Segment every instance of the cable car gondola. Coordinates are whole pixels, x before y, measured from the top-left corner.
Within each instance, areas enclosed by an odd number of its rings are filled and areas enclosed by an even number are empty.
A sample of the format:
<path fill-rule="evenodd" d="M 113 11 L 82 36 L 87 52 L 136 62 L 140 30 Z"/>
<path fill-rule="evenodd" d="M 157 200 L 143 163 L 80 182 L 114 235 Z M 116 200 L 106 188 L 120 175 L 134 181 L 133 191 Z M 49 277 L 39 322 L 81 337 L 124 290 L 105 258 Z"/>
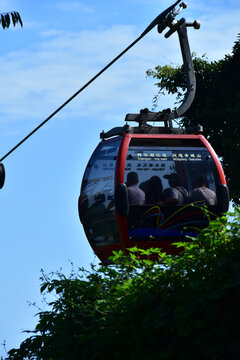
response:
<path fill-rule="evenodd" d="M 141 248 L 159 247 L 168 253 L 174 254 L 178 251 L 171 243 L 186 239 L 186 235 L 195 236 L 198 230 L 208 225 L 209 218 L 201 206 L 205 204 L 210 211 L 210 217 L 216 217 L 227 211 L 229 204 L 229 193 L 224 174 L 221 164 L 214 150 L 203 135 L 201 126 L 191 129 L 173 128 L 173 120 L 182 116 L 191 105 L 195 95 L 196 87 L 196 82 L 187 35 L 187 27 L 193 27 L 198 30 L 200 26 L 198 20 L 188 24 L 183 18 L 175 22 L 175 17 L 187 6 L 185 2 L 178 1 L 158 15 L 138 38 L 86 83 L 0 159 L 0 190 L 3 186 L 5 181 L 5 169 L 2 162 L 21 145 L 93 82 L 106 70 L 151 30 L 157 25 L 159 34 L 168 27 L 167 38 L 177 31 L 179 39 L 187 83 L 187 92 L 181 105 L 174 110 L 167 109 L 157 113 L 151 112 L 147 109 L 141 110 L 139 114 L 128 114 L 126 117 L 127 125 L 100 134 L 101 140 L 88 163 L 83 179 L 78 204 L 79 216 L 90 244 L 96 254 L 102 262 L 106 262 L 113 250 L 127 249 L 136 245 Z M 139 124 L 135 127 L 131 127 L 127 124 L 133 120 Z M 163 126 L 152 126 L 148 123 L 161 122 Z M 179 9 L 175 10 L 176 5 L 180 3 Z"/>
<path fill-rule="evenodd" d="M 106 262 L 113 250 L 123 250 L 135 246 L 142 248 L 158 247 L 169 253 L 174 254 L 180 251 L 172 243 L 178 241 L 186 241 L 186 236 L 196 236 L 198 230 L 208 226 L 209 219 L 201 205 L 206 204 L 211 218 L 220 215 L 228 210 L 229 202 L 229 194 L 222 166 L 214 150 L 203 135 L 201 126 L 191 129 L 174 128 L 171 121 L 180 116 L 190 107 L 195 95 L 196 81 L 188 42 L 186 26 L 193 26 L 196 30 L 200 27 L 199 22 L 188 23 L 183 19 L 174 22 L 175 16 L 187 5 L 181 2 L 179 12 L 174 8 L 164 14 L 160 22 L 156 21 L 159 17 L 149 26 L 157 25 L 160 33 L 168 26 L 170 29 L 164 37 L 169 37 L 173 32 L 177 31 L 179 39 L 187 81 L 187 91 L 184 101 L 178 109 L 172 111 L 168 109 L 158 113 L 151 112 L 147 109 L 141 110 L 139 114 L 128 114 L 126 117 L 127 125 L 100 134 L 101 140 L 89 161 L 83 177 L 80 196 L 78 203 L 79 215 L 89 242 L 96 254 L 102 262 Z M 148 122 L 160 122 L 162 126 L 151 126 Z M 131 127 L 127 124 L 132 121 L 139 123 L 136 127 Z"/>

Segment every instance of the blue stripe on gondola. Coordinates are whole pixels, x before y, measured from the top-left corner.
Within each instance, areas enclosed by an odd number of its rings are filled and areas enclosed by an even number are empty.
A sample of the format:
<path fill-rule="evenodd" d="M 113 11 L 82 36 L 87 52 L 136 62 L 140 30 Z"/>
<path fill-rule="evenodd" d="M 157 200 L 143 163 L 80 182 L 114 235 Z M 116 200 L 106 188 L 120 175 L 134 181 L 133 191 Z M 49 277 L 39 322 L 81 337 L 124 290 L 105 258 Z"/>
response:
<path fill-rule="evenodd" d="M 133 230 L 129 231 L 129 235 L 131 239 L 131 237 L 135 237 L 142 236 L 140 237 L 149 236 L 163 237 L 164 241 L 164 237 L 168 236 L 169 237 L 176 237 L 193 236 L 197 236 L 198 233 L 195 230 L 194 232 L 188 231 L 182 231 L 172 230 L 175 228 L 179 226 L 180 226 L 180 225 L 176 225 L 172 227 L 167 229 L 161 230 L 157 228 L 140 228 Z M 192 221 L 194 222 L 190 222 L 182 224 L 181 225 L 182 227 L 184 224 L 184 226 L 192 224 L 205 224 L 208 222 L 198 221 Z"/>

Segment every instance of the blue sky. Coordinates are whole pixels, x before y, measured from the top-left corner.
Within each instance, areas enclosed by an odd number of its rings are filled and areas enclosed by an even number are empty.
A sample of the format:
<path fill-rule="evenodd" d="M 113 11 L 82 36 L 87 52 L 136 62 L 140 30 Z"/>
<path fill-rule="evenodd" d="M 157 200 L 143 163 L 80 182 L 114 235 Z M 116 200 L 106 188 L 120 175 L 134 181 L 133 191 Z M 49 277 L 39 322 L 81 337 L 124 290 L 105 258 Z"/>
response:
<path fill-rule="evenodd" d="M 6 340 L 7 349 L 18 346 L 26 336 L 21 330 L 32 329 L 37 321 L 37 307 L 27 305 L 32 302 L 44 309 L 39 289 L 41 268 L 47 273 L 62 268 L 66 274 L 72 270 L 68 260 L 73 262 L 75 267 L 88 267 L 91 262 L 98 263 L 86 239 L 78 218 L 77 203 L 82 176 L 88 159 L 99 141 L 99 132 L 123 124 L 126 113 L 136 112 L 145 107 L 151 108 L 152 98 L 156 91 L 153 80 L 146 78 L 145 71 L 159 64 L 181 64 L 181 57 L 176 34 L 167 40 L 154 29 L 128 53 L 56 116 L 45 126 L 5 160 L 6 176 L 5 186 L 0 192 L 0 220 L 1 242 L 0 265 L 0 343 Z M 0 59 L 1 88 L 0 105 L 0 153 L 1 157 L 128 45 L 137 38 L 153 19 L 172 3 L 165 0 L 123 0 L 116 2 L 104 0 L 60 1 L 44 0 L 37 2 L 26 0 L 0 0 L 0 12 L 15 10 L 20 12 L 24 26 L 0 31 L 1 48 Z M 180 14 L 190 21 L 198 18 L 201 22 L 201 30 L 188 30 L 191 49 L 199 55 L 207 54 L 209 60 L 218 60 L 230 52 L 239 32 L 240 5 L 239 0 L 199 0 L 188 2 L 188 8 Z M 159 100 L 160 109 L 173 106 L 173 99 L 166 97 Z M 0 357 L 5 355 L 4 348 L 0 346 Z"/>

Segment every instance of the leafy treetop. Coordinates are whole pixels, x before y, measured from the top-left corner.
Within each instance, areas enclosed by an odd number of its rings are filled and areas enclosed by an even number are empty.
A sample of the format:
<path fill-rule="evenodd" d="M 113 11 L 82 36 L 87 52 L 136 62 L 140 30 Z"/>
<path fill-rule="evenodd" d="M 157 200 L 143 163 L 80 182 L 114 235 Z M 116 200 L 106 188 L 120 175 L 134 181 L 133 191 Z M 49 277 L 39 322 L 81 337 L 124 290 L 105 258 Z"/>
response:
<path fill-rule="evenodd" d="M 67 277 L 61 273 L 47 275 L 43 274 L 41 290 L 45 297 L 49 296 L 48 309 L 39 313 L 39 321 L 35 329 L 19 348 L 10 350 L 8 354 L 8 360 L 70 360 L 86 359 L 90 360 L 145 359 L 193 359 L 197 360 L 204 359 L 238 359 L 240 350 L 240 221 L 240 210 L 236 209 L 232 217 L 226 216 L 215 220 L 194 239 L 190 242 L 180 243 L 176 246 L 184 246 L 185 250 L 180 256 L 167 255 L 158 249 L 144 250 L 133 248 L 127 257 L 121 252 L 115 252 L 112 258 L 114 266 L 92 267 L 91 271 L 84 270 L 74 271 Z M 158 262 L 154 262 L 149 258 L 152 252 L 158 255 Z"/>

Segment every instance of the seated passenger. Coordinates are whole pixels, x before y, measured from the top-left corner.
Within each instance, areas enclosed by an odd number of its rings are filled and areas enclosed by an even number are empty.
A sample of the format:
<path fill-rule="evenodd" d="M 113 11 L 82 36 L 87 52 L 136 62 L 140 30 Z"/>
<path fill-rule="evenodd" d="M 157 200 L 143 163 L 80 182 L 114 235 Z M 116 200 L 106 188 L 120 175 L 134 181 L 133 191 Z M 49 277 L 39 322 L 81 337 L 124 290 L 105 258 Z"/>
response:
<path fill-rule="evenodd" d="M 198 202 L 197 205 L 216 205 L 217 203 L 217 198 L 215 192 L 208 188 L 206 179 L 204 175 L 199 175 L 196 180 L 195 182 L 195 186 L 194 190 L 190 192 L 188 199 L 188 202 L 191 203 Z"/>
<path fill-rule="evenodd" d="M 87 211 L 87 215 L 92 217 L 93 219 L 96 215 L 97 216 L 104 214 L 105 210 L 106 210 L 105 203 L 105 194 L 103 193 L 98 193 L 100 194 L 96 194 L 94 200 L 95 198 L 95 202 L 91 205 Z"/>
<path fill-rule="evenodd" d="M 178 173 L 170 173 L 172 174 L 162 176 L 166 179 L 168 179 L 169 184 L 170 188 L 165 189 L 163 193 L 163 194 L 165 198 L 162 204 L 165 205 L 181 205 L 187 202 L 188 197 L 188 193 L 185 187 L 181 186 L 179 178 L 177 174 Z"/>
<path fill-rule="evenodd" d="M 157 203 L 163 200 L 163 197 L 162 192 L 163 188 L 161 179 L 157 176 L 152 176 L 152 177 L 140 185 L 140 189 L 142 189 L 145 193 L 146 197 L 145 200 L 146 204 L 152 204 Z"/>
<path fill-rule="evenodd" d="M 139 180 L 138 179 L 138 174 L 135 172 L 129 172 L 127 176 L 127 181 L 128 197 L 129 205 L 143 205 L 145 202 L 145 195 L 144 191 L 140 189 L 137 185 Z"/>

